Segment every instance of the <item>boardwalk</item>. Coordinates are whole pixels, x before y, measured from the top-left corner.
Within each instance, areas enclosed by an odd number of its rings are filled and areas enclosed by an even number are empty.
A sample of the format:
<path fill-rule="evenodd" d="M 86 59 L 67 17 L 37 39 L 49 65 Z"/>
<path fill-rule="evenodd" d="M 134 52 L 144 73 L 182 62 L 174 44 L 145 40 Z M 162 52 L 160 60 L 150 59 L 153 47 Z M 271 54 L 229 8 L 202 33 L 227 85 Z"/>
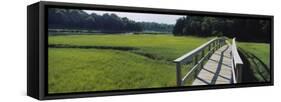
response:
<path fill-rule="evenodd" d="M 192 85 L 205 85 L 222 84 L 230 84 L 232 81 L 231 77 L 232 75 L 231 65 L 232 65 L 230 53 L 231 51 L 231 47 L 228 45 L 224 45 L 224 46 L 220 48 L 213 54 L 212 54 L 210 58 L 200 71 L 197 76 Z"/>

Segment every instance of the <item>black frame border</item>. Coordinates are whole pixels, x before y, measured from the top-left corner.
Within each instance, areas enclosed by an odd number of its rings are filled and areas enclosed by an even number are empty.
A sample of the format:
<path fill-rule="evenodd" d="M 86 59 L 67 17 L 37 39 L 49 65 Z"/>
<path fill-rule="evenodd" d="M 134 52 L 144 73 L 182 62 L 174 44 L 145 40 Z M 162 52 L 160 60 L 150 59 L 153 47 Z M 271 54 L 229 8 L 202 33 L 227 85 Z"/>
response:
<path fill-rule="evenodd" d="M 70 3 L 56 2 L 40 1 L 39 4 L 39 59 L 40 57 L 39 64 L 39 99 L 45 100 L 50 99 L 74 98 L 104 96 L 122 95 L 135 94 L 153 93 L 168 92 L 185 91 L 198 90 L 216 89 L 235 88 L 247 87 L 260 86 L 270 86 L 274 85 L 274 74 L 273 68 L 274 70 L 273 45 L 274 26 L 273 21 L 274 17 L 270 15 L 264 15 L 244 14 L 234 13 L 216 12 L 194 11 L 185 10 L 167 9 L 152 8 L 134 7 L 121 6 L 105 5 L 86 4 L 80 3 Z M 200 86 L 191 86 L 173 87 L 155 88 L 135 89 L 117 90 L 107 91 L 85 92 L 66 93 L 52 94 L 48 94 L 48 35 L 47 28 L 48 28 L 47 24 L 48 20 L 47 21 L 48 9 L 49 7 L 64 8 L 81 9 L 98 10 L 113 11 L 117 11 L 145 13 L 168 14 L 175 15 L 190 15 L 207 16 L 230 17 L 258 19 L 266 19 L 270 20 L 271 24 L 270 50 L 270 82 L 243 83 L 235 84 L 216 85 Z"/>

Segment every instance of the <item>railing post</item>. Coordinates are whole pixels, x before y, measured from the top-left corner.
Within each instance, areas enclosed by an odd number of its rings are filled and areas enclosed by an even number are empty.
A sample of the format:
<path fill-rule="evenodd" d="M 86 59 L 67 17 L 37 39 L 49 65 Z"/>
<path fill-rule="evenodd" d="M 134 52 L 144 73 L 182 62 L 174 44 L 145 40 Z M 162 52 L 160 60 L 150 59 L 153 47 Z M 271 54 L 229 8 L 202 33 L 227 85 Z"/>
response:
<path fill-rule="evenodd" d="M 176 74 L 177 86 L 182 86 L 181 72 L 181 64 L 182 63 L 178 62 L 176 64 Z"/>
<path fill-rule="evenodd" d="M 222 45 L 221 42 L 221 38 L 218 42 L 219 42 L 219 49 Z"/>
<path fill-rule="evenodd" d="M 213 45 L 213 53 L 216 49 L 216 42 L 214 41 L 212 45 Z"/>
<path fill-rule="evenodd" d="M 198 62 L 198 55 L 195 55 L 195 60 L 194 64 L 195 66 Z"/>
<path fill-rule="evenodd" d="M 217 45 L 218 47 L 217 39 L 215 42 L 216 51 L 217 49 Z"/>
<path fill-rule="evenodd" d="M 218 50 L 220 47 L 220 40 L 217 40 L 218 45 L 217 48 Z"/>
<path fill-rule="evenodd" d="M 214 53 L 216 49 L 216 42 L 214 40 L 213 44 L 213 48 L 212 53 Z"/>
<path fill-rule="evenodd" d="M 204 52 L 205 49 L 203 49 L 201 53 L 203 55 L 201 57 L 203 58 L 205 53 Z M 203 63 L 201 63 L 200 68 L 201 70 L 203 67 Z M 201 59 L 201 58 L 200 57 L 200 59 Z"/>
<path fill-rule="evenodd" d="M 211 45 L 212 45 L 211 43 L 208 47 L 208 52 L 212 51 L 211 50 Z M 210 56 L 211 55 L 208 55 L 208 59 Z"/>
<path fill-rule="evenodd" d="M 203 49 L 201 53 L 201 58 L 200 59 L 204 57 L 205 51 L 204 50 L 206 49 Z"/>
<path fill-rule="evenodd" d="M 208 53 L 211 49 L 211 45 L 212 45 L 211 43 L 208 47 Z"/>
<path fill-rule="evenodd" d="M 240 83 L 242 82 L 242 64 L 238 64 L 236 65 L 237 73 L 237 78 L 236 78 L 239 84 Z"/>
<path fill-rule="evenodd" d="M 212 54 L 213 52 L 215 49 L 214 50 L 215 46 L 215 44 L 214 41 L 211 45 L 212 50 Z"/>
<path fill-rule="evenodd" d="M 216 41 L 218 42 L 218 50 L 220 47 L 220 40 Z"/>

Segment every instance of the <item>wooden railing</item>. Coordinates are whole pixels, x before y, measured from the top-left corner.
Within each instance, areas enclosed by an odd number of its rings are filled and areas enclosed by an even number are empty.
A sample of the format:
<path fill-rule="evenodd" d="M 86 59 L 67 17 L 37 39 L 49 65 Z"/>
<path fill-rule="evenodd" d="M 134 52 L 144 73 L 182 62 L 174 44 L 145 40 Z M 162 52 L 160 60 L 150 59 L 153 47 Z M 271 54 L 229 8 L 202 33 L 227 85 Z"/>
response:
<path fill-rule="evenodd" d="M 232 75 L 233 83 L 241 83 L 242 77 L 242 67 L 243 63 L 239 55 L 236 44 L 235 39 L 236 38 L 233 38 L 232 43 L 231 55 L 232 57 Z"/>
<path fill-rule="evenodd" d="M 213 39 L 195 49 L 188 53 L 180 57 L 175 60 L 174 59 L 174 63 L 176 63 L 176 73 L 177 85 L 179 86 L 183 86 L 188 77 L 192 76 L 191 75 L 191 73 L 196 73 L 193 75 L 196 75 L 198 70 L 199 71 L 202 67 L 203 68 L 204 63 L 203 62 L 208 58 L 219 48 L 226 44 L 225 42 L 226 38 L 227 37 L 221 37 L 219 38 L 217 37 Z M 194 63 L 194 64 L 187 67 L 191 67 L 191 68 L 182 78 L 182 66 L 184 65 L 188 65 L 192 63 L 193 61 Z"/>

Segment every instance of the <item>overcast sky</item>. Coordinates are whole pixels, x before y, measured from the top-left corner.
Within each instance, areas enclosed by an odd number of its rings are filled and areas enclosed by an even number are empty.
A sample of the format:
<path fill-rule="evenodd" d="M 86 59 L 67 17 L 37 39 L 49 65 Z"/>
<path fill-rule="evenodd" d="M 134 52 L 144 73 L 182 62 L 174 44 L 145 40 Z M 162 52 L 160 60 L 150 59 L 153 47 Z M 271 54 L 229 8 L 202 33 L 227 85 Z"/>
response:
<path fill-rule="evenodd" d="M 183 15 L 173 15 L 161 14 L 157 14 L 141 13 L 135 13 L 119 12 L 112 12 L 104 11 L 88 10 L 83 10 L 86 12 L 90 14 L 94 12 L 95 13 L 99 15 L 101 15 L 105 13 L 109 13 L 109 14 L 113 13 L 119 16 L 120 17 L 126 17 L 132 20 L 139 22 L 143 21 L 146 22 L 153 22 L 160 23 L 171 24 L 175 24 L 177 19 L 181 17 L 183 17 Z"/>

